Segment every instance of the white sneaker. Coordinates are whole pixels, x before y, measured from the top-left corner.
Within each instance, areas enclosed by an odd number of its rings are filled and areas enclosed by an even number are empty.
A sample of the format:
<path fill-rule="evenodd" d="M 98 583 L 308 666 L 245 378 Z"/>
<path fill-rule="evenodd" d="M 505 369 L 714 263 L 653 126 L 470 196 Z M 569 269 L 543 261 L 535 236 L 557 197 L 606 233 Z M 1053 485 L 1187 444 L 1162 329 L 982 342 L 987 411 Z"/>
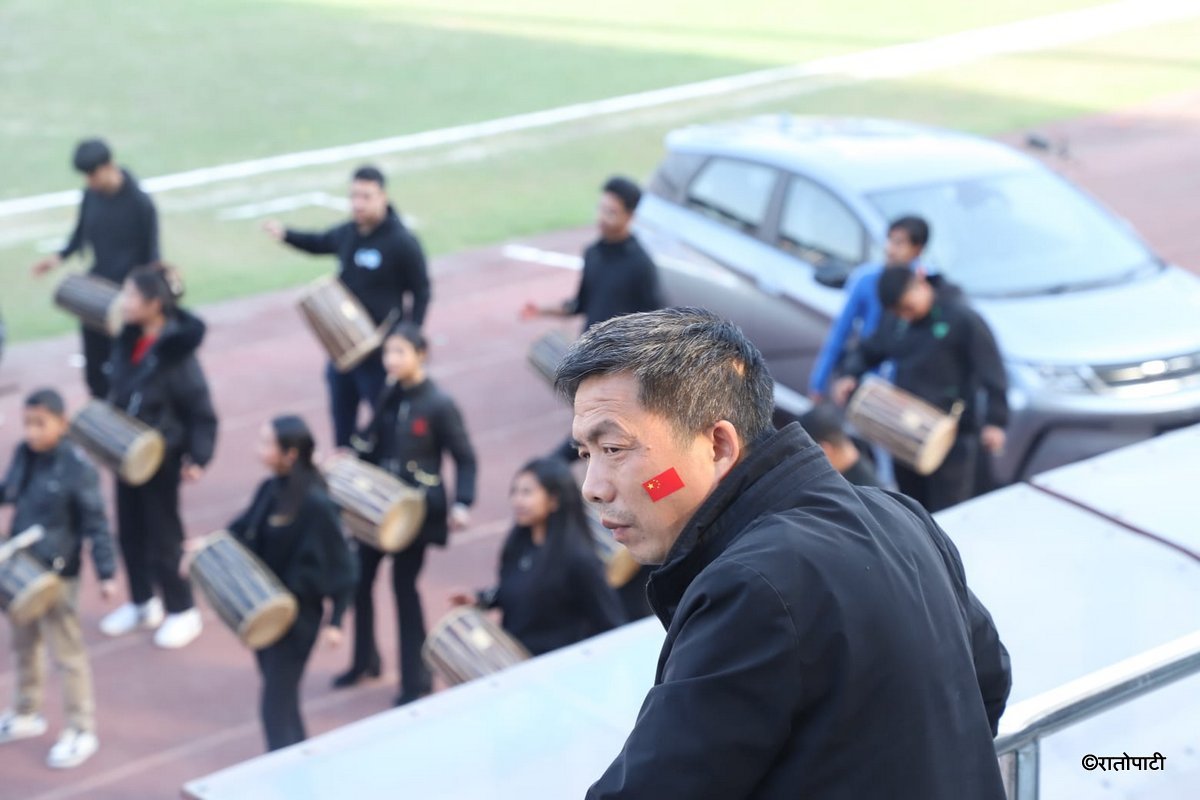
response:
<path fill-rule="evenodd" d="M 47 729 L 47 721 L 39 714 L 18 714 L 11 710 L 0 715 L 0 744 L 29 738 L 33 738 L 43 735 Z"/>
<path fill-rule="evenodd" d="M 66 729 L 62 734 L 55 745 L 50 750 L 46 762 L 49 767 L 57 769 L 66 769 L 76 767 L 88 760 L 98 750 L 99 742 L 94 733 L 70 729 Z"/>
<path fill-rule="evenodd" d="M 167 615 L 154 637 L 154 643 L 158 646 L 165 649 L 176 649 L 184 647 L 198 637 L 203 627 L 199 609 L 193 608 L 183 612 Z"/>
<path fill-rule="evenodd" d="M 124 604 L 105 616 L 100 623 L 100 630 L 106 635 L 115 637 L 125 635 L 139 628 L 152 629 L 156 628 L 163 622 L 164 614 L 161 600 L 157 596 L 141 606 L 130 603 Z"/>

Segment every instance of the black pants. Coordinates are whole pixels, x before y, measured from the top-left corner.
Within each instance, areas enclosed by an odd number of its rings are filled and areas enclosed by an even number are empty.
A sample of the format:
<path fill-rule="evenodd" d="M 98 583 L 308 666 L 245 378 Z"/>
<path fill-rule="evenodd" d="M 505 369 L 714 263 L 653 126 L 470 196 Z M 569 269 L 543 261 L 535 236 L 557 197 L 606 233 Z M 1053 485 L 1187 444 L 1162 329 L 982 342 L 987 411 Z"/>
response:
<path fill-rule="evenodd" d="M 156 585 L 161 591 L 167 613 L 178 613 L 194 607 L 190 583 L 179 574 L 184 531 L 179 513 L 180 457 L 168 455 L 158 473 L 144 485 L 135 488 L 117 480 L 116 502 L 120 545 L 133 602 L 141 605 L 153 598 Z"/>
<path fill-rule="evenodd" d="M 318 636 L 322 615 L 322 605 L 319 598 L 314 600 L 302 600 L 298 617 L 291 629 L 279 642 L 254 653 L 262 680 L 260 710 L 267 750 L 272 751 L 304 741 L 307 737 L 300 709 L 300 686 L 307 662 Z"/>
<path fill-rule="evenodd" d="M 112 339 L 106 334 L 94 331 L 85 327 L 81 329 L 83 355 L 85 360 L 85 378 L 91 396 L 102 399 L 107 397 L 109 389 L 109 382 L 107 367 L 112 347 Z"/>
<path fill-rule="evenodd" d="M 356 429 L 360 407 L 363 402 L 374 404 L 382 392 L 386 379 L 381 352 L 375 352 L 349 372 L 341 373 L 331 363 L 327 365 L 326 372 L 336 447 L 348 447 Z"/>
<path fill-rule="evenodd" d="M 415 583 L 423 565 L 426 543 L 419 540 L 408 548 L 392 556 L 392 584 L 396 605 L 399 634 L 399 663 L 402 689 L 405 694 L 416 695 L 428 692 L 431 687 L 431 677 L 420 656 L 426 635 L 422 604 Z M 374 629 L 374 607 L 372 591 L 375 576 L 384 557 L 388 555 L 359 542 L 358 551 L 360 570 L 355 602 L 355 639 L 353 669 L 364 669 L 378 657 Z"/>
<path fill-rule="evenodd" d="M 926 476 L 920 475 L 898 461 L 894 465 L 896 481 L 900 492 L 917 500 L 930 514 L 971 499 L 975 485 L 980 445 L 978 431 L 964 431 L 959 435 L 942 465 L 934 472 Z"/>

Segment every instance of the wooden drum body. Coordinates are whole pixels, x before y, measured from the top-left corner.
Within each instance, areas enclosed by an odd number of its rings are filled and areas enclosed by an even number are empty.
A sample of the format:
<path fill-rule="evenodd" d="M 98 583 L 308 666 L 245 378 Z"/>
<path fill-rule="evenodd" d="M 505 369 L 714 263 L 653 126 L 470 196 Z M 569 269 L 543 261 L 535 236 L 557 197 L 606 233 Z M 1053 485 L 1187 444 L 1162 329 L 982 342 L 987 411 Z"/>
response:
<path fill-rule="evenodd" d="M 190 563 L 189 575 L 221 619 L 249 648 L 257 650 L 273 645 L 289 631 L 295 620 L 298 610 L 297 602 L 277 578 L 252 552 L 225 530 L 208 535 Z"/>
<path fill-rule="evenodd" d="M 550 386 L 554 386 L 557 367 L 570 346 L 571 342 L 568 336 L 560 330 L 552 330 L 535 340 L 528 351 L 528 361 Z"/>
<path fill-rule="evenodd" d="M 370 315 L 360 302 L 338 278 L 330 276 L 314 281 L 298 303 L 298 308 L 321 344 L 329 355 L 338 371 L 347 373 L 382 345 L 387 324 L 377 329 Z"/>
<path fill-rule="evenodd" d="M 879 378 L 871 376 L 866 379 L 855 393 L 847 409 L 846 418 L 863 437 L 882 446 L 897 459 L 903 462 L 922 475 L 929 475 L 941 466 L 953 445 L 957 434 L 959 418 L 962 412 L 962 402 L 956 403 L 951 413 L 947 414 L 935 406 Z"/>
<path fill-rule="evenodd" d="M 420 532 L 426 513 L 425 494 L 423 490 L 410 486 L 385 470 L 348 455 L 339 455 L 326 462 L 323 468 L 330 496 L 343 511 L 343 520 L 347 529 L 356 539 L 384 552 L 399 552 L 413 543 Z"/>
<path fill-rule="evenodd" d="M 15 625 L 27 625 L 37 620 L 60 600 L 62 589 L 62 582 L 59 576 L 25 551 L 18 549 L 0 562 L 0 609 L 4 610 Z"/>
<path fill-rule="evenodd" d="M 630 582 L 641 568 L 627 548 L 615 541 L 608 530 L 597 526 L 592 526 L 591 530 L 596 552 L 604 565 L 606 580 L 609 586 L 615 589 L 621 588 Z"/>
<path fill-rule="evenodd" d="M 122 330 L 123 322 L 120 300 L 121 286 L 100 277 L 81 274 L 68 274 L 56 287 L 53 298 L 56 305 L 77 317 L 90 329 L 115 337 Z"/>
<path fill-rule="evenodd" d="M 103 465 L 117 473 L 124 482 L 133 486 L 143 485 L 156 474 L 161 466 L 165 451 L 165 441 L 159 432 L 103 401 L 92 399 L 78 412 L 71 422 L 69 435 Z"/>
<path fill-rule="evenodd" d="M 449 685 L 456 685 L 493 674 L 530 658 L 529 652 L 514 638 L 494 623 L 480 609 L 464 606 L 452 610 L 438 622 L 427 638 L 423 651 L 423 656 L 427 664 L 442 675 Z"/>

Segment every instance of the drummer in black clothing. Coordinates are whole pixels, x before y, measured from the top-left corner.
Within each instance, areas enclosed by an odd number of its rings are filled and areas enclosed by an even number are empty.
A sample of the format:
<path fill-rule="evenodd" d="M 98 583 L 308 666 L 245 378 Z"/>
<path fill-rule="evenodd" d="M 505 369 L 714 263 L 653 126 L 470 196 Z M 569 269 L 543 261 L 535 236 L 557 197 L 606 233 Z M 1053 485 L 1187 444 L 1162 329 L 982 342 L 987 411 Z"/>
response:
<path fill-rule="evenodd" d="M 877 289 L 886 314 L 876 332 L 846 354 L 834 392 L 837 402 L 846 403 L 864 373 L 887 360 L 895 362 L 894 384 L 947 412 L 959 401 L 964 405 L 957 436 L 942 466 L 926 477 L 897 462 L 895 469 L 898 488 L 933 513 L 971 498 L 981 449 L 994 454 L 1003 450 L 1008 413 L 1006 373 L 994 337 L 984 320 L 969 307 L 960 289 L 939 276 L 925 276 L 902 265 L 884 269 Z M 985 398 L 984 408 L 978 408 L 977 397 L 982 393 Z"/>
<path fill-rule="evenodd" d="M 503 627 L 535 655 L 564 647 L 623 624 L 625 618 L 614 590 L 607 584 L 602 566 L 592 544 L 579 489 L 565 461 L 545 457 L 526 464 L 514 478 L 510 495 L 515 523 L 503 547 L 500 559 L 498 585 L 473 597 L 460 594 L 450 598 L 455 605 L 473 605 L 501 610 Z"/>
<path fill-rule="evenodd" d="M 276 418 L 260 432 L 259 455 L 272 476 L 260 484 L 248 508 L 228 526 L 230 531 L 261 559 L 298 601 L 298 618 L 281 640 L 255 653 L 262 680 L 261 717 L 268 750 L 276 750 L 305 740 L 306 733 L 299 705 L 301 681 L 309 656 L 319 637 L 332 647 L 341 643 L 341 619 L 355 591 L 356 566 L 342 533 L 337 509 L 327 495 L 322 478 L 313 462 L 314 439 L 305 422 L 297 416 L 282 416 Z M 327 616 L 325 608 L 326 599 L 331 605 Z"/>
<path fill-rule="evenodd" d="M 615 316 L 658 309 L 663 306 L 656 266 L 631 231 L 633 215 L 641 197 L 641 192 L 635 181 L 617 176 L 609 179 L 605 184 L 598 204 L 596 222 L 601 237 L 585 250 L 580 284 L 575 297 L 554 305 L 541 306 L 529 301 L 522 311 L 523 318 L 528 319 L 538 316 L 585 316 L 584 330 Z"/>
<path fill-rule="evenodd" d="M 415 542 L 392 556 L 392 583 L 399 628 L 401 689 L 397 706 L 419 698 L 431 691 L 431 678 L 420 655 L 427 635 L 421 602 L 416 585 L 428 545 L 446 546 L 449 529 L 460 530 L 468 526 L 475 496 L 477 461 L 462 416 L 454 400 L 425 375 L 427 343 L 419 328 L 409 323 L 400 323 L 386 338 L 382 352 L 389 382 L 376 407 L 374 417 L 363 435 L 355 438 L 354 447 L 366 461 L 374 463 L 408 483 L 425 489 L 425 517 Z M 373 582 L 385 553 L 359 541 L 358 550 L 360 573 L 355 600 L 355 638 L 353 662 L 349 670 L 336 678 L 335 688 L 352 686 L 365 676 L 379 676 L 381 666 L 374 633 Z M 453 504 L 442 477 L 442 462 L 447 453 L 455 463 Z"/>
<path fill-rule="evenodd" d="M 68 242 L 61 250 L 38 261 L 33 268 L 35 276 L 48 273 L 74 254 L 90 248 L 93 261 L 88 273 L 120 285 L 135 267 L 158 261 L 160 256 L 157 213 L 153 201 L 140 187 L 132 174 L 115 163 L 109 146 L 101 139 L 88 139 L 78 144 L 73 157 L 74 168 L 85 176 L 86 183 L 75 228 Z M 92 397 L 103 398 L 108 395 L 109 379 L 106 371 L 112 348 L 112 340 L 107 334 L 81 327 L 86 382 Z"/>
<path fill-rule="evenodd" d="M 410 321 L 419 327 L 423 324 L 431 296 L 424 252 L 418 240 L 403 223 L 389 201 L 382 172 L 374 166 L 363 166 L 354 173 L 350 193 L 352 219 L 322 232 L 306 232 L 289 229 L 275 219 L 264 223 L 264 230 L 275 239 L 312 254 L 335 254 L 339 261 L 339 278 L 364 306 L 378 326 L 386 322 Z M 386 375 L 377 350 L 348 372 L 342 373 L 331 362 L 326 369 L 336 446 L 347 447 L 357 424 L 361 402 L 374 403 L 383 387 Z"/>

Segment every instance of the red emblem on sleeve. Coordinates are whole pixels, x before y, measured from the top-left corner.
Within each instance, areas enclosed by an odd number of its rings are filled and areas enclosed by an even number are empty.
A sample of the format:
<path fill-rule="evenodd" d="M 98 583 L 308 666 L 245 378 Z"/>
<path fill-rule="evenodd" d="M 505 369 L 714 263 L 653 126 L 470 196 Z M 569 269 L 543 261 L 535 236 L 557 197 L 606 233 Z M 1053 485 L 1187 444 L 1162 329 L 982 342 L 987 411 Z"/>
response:
<path fill-rule="evenodd" d="M 657 502 L 684 487 L 684 483 L 674 468 L 670 468 L 642 484 L 653 502 Z"/>

